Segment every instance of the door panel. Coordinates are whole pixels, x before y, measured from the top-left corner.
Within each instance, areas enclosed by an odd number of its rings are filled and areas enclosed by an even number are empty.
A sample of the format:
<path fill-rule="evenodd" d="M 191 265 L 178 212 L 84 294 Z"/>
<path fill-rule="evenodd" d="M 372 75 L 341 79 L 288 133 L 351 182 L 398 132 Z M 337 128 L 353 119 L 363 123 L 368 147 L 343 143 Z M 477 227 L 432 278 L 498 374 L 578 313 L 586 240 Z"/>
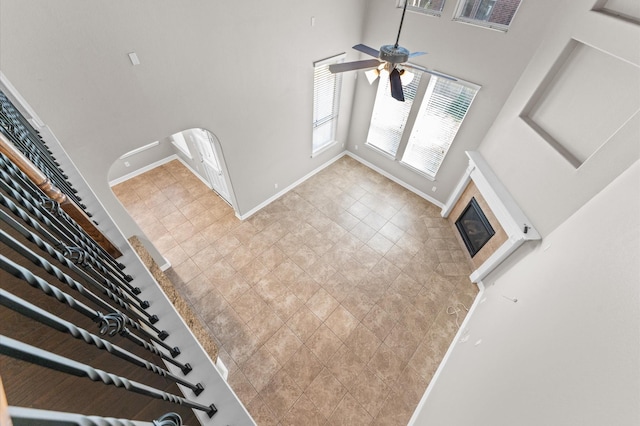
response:
<path fill-rule="evenodd" d="M 196 143 L 201 159 L 201 161 L 211 187 L 226 201 L 231 204 L 230 199 L 230 195 L 223 171 L 213 145 L 214 141 L 209 132 L 199 129 L 193 129 L 193 139 Z"/>

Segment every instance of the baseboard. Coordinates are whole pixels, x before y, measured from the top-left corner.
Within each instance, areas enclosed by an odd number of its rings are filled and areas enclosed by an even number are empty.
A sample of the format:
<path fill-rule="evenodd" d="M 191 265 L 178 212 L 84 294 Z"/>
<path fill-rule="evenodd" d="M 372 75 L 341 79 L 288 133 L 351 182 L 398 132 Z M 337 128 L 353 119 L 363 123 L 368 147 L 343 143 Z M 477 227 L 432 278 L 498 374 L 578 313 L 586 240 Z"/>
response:
<path fill-rule="evenodd" d="M 485 288 L 481 280 L 477 283 L 479 291 L 465 318 L 459 328 L 449 347 L 437 369 L 431 379 L 428 386 L 418 404 L 412 416 L 406 426 L 419 426 L 416 422 L 426 403 L 434 387 L 436 386 L 438 379 L 452 354 L 452 353 L 458 342 L 462 342 L 469 338 L 467 325 L 468 325 L 477 307 L 483 299 Z"/>
<path fill-rule="evenodd" d="M 131 172 L 119 178 L 117 178 L 108 182 L 111 188 L 112 187 L 153 169 L 176 159 L 181 159 L 175 154 L 174 154 L 163 159 L 157 161 L 141 168 Z"/>
<path fill-rule="evenodd" d="M 240 220 L 244 220 L 248 218 L 256 213 L 271 203 L 284 195 L 288 192 L 304 182 L 335 162 L 344 156 L 348 151 L 344 151 L 320 166 L 301 178 L 290 185 L 283 189 L 248 212 L 244 214 L 240 215 L 237 212 L 236 215 Z"/>
<path fill-rule="evenodd" d="M 349 151 L 346 151 L 346 155 L 350 156 L 357 161 L 368 167 L 410 191 L 442 209 L 446 206 L 441 202 L 405 182 L 391 174 L 373 164 L 369 162 Z"/>
<path fill-rule="evenodd" d="M 339 154 L 301 178 L 258 205 L 246 213 L 240 215 L 236 210 L 236 217 L 241 220 L 245 220 L 259 211 L 288 192 L 312 177 L 344 156 L 347 155 L 403 187 L 442 209 L 446 206 L 443 203 L 437 200 L 380 168 L 349 151 L 345 150 Z M 176 154 L 174 154 L 163 159 L 136 170 L 121 177 L 108 182 L 111 187 L 123 182 L 176 159 L 179 161 L 197 177 L 211 190 L 211 185 L 186 162 Z"/>

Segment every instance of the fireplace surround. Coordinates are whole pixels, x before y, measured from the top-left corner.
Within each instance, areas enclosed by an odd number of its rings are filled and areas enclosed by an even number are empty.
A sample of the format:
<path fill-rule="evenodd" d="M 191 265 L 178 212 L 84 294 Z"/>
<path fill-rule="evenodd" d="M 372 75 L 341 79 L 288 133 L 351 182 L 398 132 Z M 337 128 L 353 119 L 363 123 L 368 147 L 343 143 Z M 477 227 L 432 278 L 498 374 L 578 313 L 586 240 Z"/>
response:
<path fill-rule="evenodd" d="M 540 236 L 529 220 L 479 152 L 473 151 L 466 151 L 470 164 L 442 210 L 441 215 L 445 218 L 449 218 L 452 225 L 459 229 L 455 222 L 464 217 L 472 198 L 484 215 L 488 225 L 494 230 L 495 234 L 482 243 L 472 255 L 469 249 L 469 259 L 475 269 L 470 276 L 472 282 L 478 283 L 521 246 L 525 241 L 540 240 Z M 467 249 L 466 243 L 461 235 L 460 242 Z"/>

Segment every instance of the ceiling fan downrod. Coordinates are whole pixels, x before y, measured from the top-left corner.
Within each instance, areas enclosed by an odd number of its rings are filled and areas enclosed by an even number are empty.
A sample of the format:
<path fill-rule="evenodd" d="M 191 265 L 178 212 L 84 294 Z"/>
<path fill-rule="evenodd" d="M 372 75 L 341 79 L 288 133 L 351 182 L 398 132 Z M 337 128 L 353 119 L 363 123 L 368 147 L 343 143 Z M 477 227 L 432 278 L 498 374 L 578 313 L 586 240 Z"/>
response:
<path fill-rule="evenodd" d="M 405 0 L 403 10 L 400 24 L 394 48 L 398 48 L 399 46 L 399 41 L 403 23 L 406 11 L 407 5 L 407 4 L 409 0 Z"/>

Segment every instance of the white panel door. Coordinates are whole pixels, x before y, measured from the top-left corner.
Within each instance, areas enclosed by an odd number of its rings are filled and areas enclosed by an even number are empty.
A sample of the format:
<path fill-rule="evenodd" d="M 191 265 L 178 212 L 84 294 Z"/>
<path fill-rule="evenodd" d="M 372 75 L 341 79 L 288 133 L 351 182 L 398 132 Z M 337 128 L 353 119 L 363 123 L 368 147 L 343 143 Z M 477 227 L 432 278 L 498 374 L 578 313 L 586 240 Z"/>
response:
<path fill-rule="evenodd" d="M 210 184 L 214 191 L 215 191 L 231 205 L 228 187 L 225 178 L 221 165 L 214 148 L 214 141 L 210 133 L 201 129 L 193 129 L 193 138 L 197 145 L 200 155 L 202 164 Z"/>

